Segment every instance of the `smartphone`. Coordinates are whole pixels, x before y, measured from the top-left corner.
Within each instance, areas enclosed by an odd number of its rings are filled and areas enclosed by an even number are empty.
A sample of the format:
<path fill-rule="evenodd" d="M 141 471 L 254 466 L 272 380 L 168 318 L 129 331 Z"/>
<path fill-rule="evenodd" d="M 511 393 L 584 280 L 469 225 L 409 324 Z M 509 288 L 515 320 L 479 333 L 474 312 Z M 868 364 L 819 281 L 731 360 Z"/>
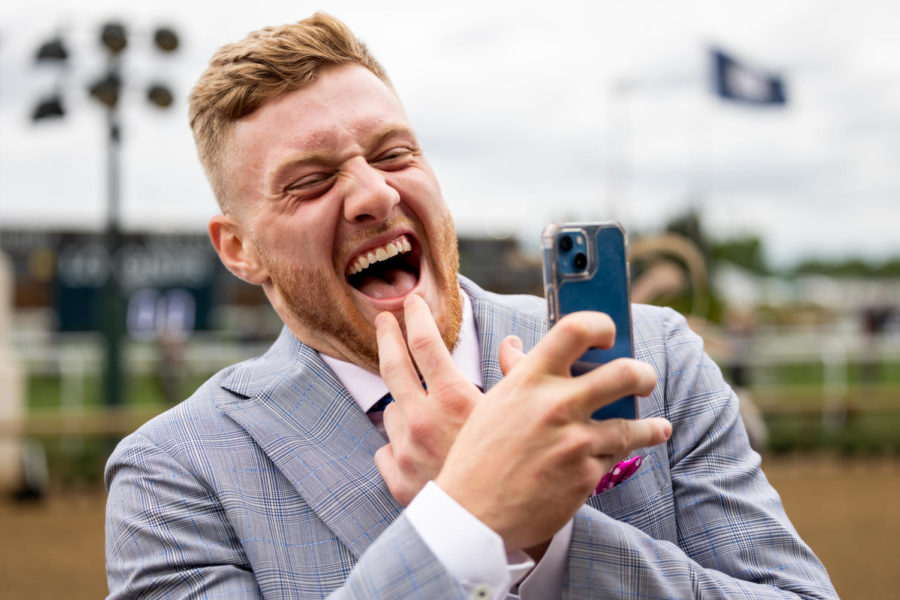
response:
<path fill-rule="evenodd" d="M 616 358 L 633 356 L 633 346 L 629 292 L 629 269 L 626 256 L 628 239 L 623 228 L 618 222 L 577 222 L 573 223 L 553 223 L 547 226 L 542 234 L 543 272 L 550 327 L 567 314 L 578 311 L 589 310 L 607 313 L 615 323 L 616 333 L 614 345 L 610 349 L 590 348 L 572 367 L 572 374 L 577 376 Z M 635 419 L 637 414 L 636 398 L 631 394 L 599 409 L 591 417 L 595 419 L 622 418 Z"/>

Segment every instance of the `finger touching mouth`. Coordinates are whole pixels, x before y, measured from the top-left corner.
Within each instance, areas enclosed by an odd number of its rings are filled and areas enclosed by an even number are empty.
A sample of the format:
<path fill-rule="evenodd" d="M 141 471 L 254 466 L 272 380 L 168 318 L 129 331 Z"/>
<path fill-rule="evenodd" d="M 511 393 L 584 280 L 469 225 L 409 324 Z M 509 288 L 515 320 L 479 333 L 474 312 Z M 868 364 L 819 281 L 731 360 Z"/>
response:
<path fill-rule="evenodd" d="M 361 253 L 352 260 L 346 270 L 346 279 L 351 286 L 366 296 L 379 300 L 405 297 L 418 284 L 420 272 L 420 252 L 408 235 L 401 235 L 380 246 L 371 248 Z"/>

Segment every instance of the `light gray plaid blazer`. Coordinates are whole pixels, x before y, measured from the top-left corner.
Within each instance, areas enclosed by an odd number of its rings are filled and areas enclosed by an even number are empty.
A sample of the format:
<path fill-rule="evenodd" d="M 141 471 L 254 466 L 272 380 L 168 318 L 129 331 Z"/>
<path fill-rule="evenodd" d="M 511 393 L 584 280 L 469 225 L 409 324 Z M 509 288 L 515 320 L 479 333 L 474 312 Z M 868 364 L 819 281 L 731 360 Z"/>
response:
<path fill-rule="evenodd" d="M 463 598 L 463 592 L 419 538 L 392 497 L 373 464 L 373 453 L 386 442 L 313 349 L 301 344 L 285 329 L 266 355 L 228 368 L 212 377 L 186 401 L 154 419 L 121 442 L 107 464 L 106 553 L 110 598 L 424 598 Z M 675 428 L 669 443 L 641 451 L 645 460 L 635 477 L 589 500 L 576 514 L 563 595 L 568 598 L 717 598 L 836 597 L 824 568 L 797 535 L 761 470 L 759 458 L 749 447 L 735 397 L 682 318 L 670 310 L 634 306 L 634 337 L 637 357 L 655 366 L 659 382 L 651 397 L 640 401 L 641 416 L 666 416 Z M 493 295 L 460 278 L 472 300 L 481 345 L 484 382 L 488 389 L 502 379 L 497 357 L 501 339 L 516 333 L 530 349 L 546 332 L 545 301 L 535 297 Z"/>

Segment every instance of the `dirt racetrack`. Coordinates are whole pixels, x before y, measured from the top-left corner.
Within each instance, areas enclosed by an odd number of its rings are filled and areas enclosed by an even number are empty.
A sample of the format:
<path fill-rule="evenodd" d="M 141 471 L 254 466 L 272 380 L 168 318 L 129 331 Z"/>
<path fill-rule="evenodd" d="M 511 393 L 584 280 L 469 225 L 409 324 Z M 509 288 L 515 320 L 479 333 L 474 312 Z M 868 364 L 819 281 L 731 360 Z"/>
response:
<path fill-rule="evenodd" d="M 844 458 L 806 456 L 787 458 L 766 457 L 763 468 L 782 496 L 788 513 L 798 530 L 827 566 L 841 598 L 848 600 L 896 599 L 900 594 L 900 458 Z M 73 600 L 102 598 L 106 592 L 103 562 L 103 515 L 105 498 L 102 491 L 80 491 L 51 497 L 39 503 L 0 502 L 0 597 L 9 600 L 34 600 L 64 598 Z"/>

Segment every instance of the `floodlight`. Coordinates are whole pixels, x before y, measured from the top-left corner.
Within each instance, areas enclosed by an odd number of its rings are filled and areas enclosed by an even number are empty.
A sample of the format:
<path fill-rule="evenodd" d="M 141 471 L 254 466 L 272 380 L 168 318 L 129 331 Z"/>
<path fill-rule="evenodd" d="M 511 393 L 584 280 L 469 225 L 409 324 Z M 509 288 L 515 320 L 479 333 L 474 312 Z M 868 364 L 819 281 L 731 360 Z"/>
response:
<path fill-rule="evenodd" d="M 36 106 L 31 118 L 35 122 L 50 118 L 61 118 L 66 114 L 63 106 L 61 97 L 58 95 L 53 95 L 45 98 Z"/>
<path fill-rule="evenodd" d="M 42 44 L 37 52 L 36 59 L 37 63 L 46 62 L 65 62 L 68 57 L 68 52 L 61 38 L 57 37 Z"/>
<path fill-rule="evenodd" d="M 108 23 L 103 26 L 101 33 L 101 40 L 104 46 L 113 54 L 118 54 L 127 46 L 127 37 L 125 27 L 118 23 Z"/>
<path fill-rule="evenodd" d="M 171 52 L 177 49 L 179 42 L 178 37 L 174 30 L 164 27 L 160 27 L 155 31 L 154 40 L 157 47 L 164 52 Z"/>
<path fill-rule="evenodd" d="M 170 90 L 166 86 L 159 84 L 155 84 L 148 89 L 147 97 L 150 102 L 156 106 L 162 108 L 167 108 L 173 103 L 173 96 Z"/>

